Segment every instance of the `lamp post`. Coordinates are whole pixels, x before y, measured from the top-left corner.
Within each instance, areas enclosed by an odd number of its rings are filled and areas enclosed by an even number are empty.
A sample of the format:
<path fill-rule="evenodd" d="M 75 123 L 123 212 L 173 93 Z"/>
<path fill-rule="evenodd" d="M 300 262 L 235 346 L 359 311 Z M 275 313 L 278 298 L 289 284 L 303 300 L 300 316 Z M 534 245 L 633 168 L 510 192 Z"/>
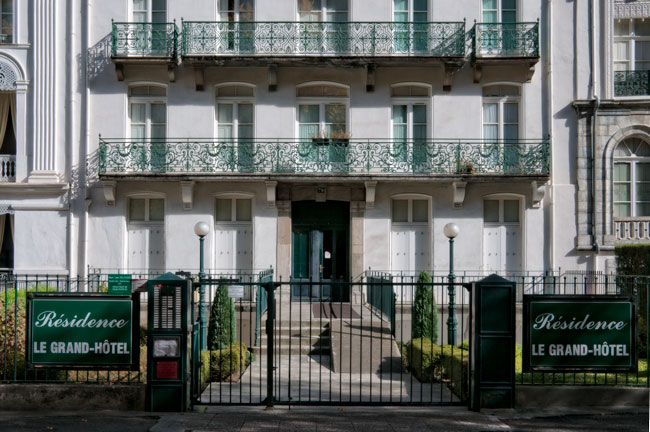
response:
<path fill-rule="evenodd" d="M 449 238 L 449 271 L 448 282 L 449 280 L 448 291 L 449 297 L 447 326 L 448 332 L 448 344 L 452 345 L 456 345 L 456 335 L 457 323 L 455 301 L 455 285 L 454 262 L 453 248 L 454 244 L 454 238 L 459 234 L 460 228 L 454 223 L 449 223 L 444 226 L 444 233 L 447 238 Z"/>
<path fill-rule="evenodd" d="M 200 340 L 201 350 L 207 350 L 207 315 L 205 294 L 205 286 L 203 282 L 205 278 L 204 263 L 204 238 L 209 232 L 209 226 L 206 222 L 200 221 L 195 224 L 194 229 L 195 234 L 199 237 L 200 245 L 199 281 L 200 285 L 199 297 L 199 306 Z"/>

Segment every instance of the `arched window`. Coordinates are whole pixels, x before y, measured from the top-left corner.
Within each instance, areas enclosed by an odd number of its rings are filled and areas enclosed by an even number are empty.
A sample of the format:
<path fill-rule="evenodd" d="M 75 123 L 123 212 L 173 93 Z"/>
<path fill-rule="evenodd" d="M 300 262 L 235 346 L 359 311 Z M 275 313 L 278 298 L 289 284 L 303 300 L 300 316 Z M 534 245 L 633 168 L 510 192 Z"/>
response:
<path fill-rule="evenodd" d="M 623 141 L 614 149 L 613 156 L 614 173 L 613 178 L 613 185 L 614 217 L 650 217 L 650 145 L 644 140 L 637 138 L 631 138 Z"/>

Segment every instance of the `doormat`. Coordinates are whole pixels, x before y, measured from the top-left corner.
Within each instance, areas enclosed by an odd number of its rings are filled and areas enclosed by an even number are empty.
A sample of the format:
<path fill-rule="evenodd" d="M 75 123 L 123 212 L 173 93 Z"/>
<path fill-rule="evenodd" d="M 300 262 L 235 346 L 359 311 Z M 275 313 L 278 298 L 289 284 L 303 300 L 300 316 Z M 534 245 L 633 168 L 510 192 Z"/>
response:
<path fill-rule="evenodd" d="M 351 319 L 361 318 L 358 312 L 352 308 L 350 304 L 341 303 L 337 304 L 327 303 L 316 303 L 311 306 L 315 318 L 332 319 L 338 319 L 342 318 Z"/>

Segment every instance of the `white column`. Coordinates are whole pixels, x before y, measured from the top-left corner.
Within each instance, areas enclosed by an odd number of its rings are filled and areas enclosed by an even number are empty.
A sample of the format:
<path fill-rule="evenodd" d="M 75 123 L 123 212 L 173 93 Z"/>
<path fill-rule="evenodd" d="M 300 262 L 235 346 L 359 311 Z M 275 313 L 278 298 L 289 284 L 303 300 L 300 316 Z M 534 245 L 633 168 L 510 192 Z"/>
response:
<path fill-rule="evenodd" d="M 27 182 L 36 183 L 51 183 L 60 181 L 55 165 L 56 155 L 56 126 L 55 119 L 57 95 L 56 86 L 57 71 L 56 64 L 58 49 L 56 37 L 56 0 L 41 0 L 36 2 L 34 9 L 33 69 L 34 73 L 32 81 L 34 90 L 33 99 L 33 147 L 31 171 Z"/>
<path fill-rule="evenodd" d="M 16 85 L 15 96 L 16 100 L 15 111 L 15 127 L 16 151 L 16 182 L 24 182 L 28 174 L 28 152 L 26 140 L 26 134 L 27 126 L 26 121 L 27 95 L 28 81 L 16 81 Z"/>

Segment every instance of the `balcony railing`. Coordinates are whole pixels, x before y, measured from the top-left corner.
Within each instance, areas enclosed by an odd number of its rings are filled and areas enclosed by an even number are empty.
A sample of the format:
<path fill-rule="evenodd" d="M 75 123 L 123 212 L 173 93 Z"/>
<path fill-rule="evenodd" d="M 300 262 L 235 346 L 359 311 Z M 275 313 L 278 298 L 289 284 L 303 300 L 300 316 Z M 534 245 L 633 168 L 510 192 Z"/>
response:
<path fill-rule="evenodd" d="M 15 155 L 0 155 L 0 183 L 9 182 L 15 182 L 16 176 L 15 168 L 16 163 L 16 159 Z"/>
<path fill-rule="evenodd" d="M 113 22 L 112 29 L 112 57 L 118 57 L 141 58 L 175 58 L 177 54 L 178 28 L 174 23 L 137 23 Z"/>
<path fill-rule="evenodd" d="M 183 25 L 182 56 L 319 56 L 323 55 L 340 56 L 413 56 L 436 57 L 465 57 L 465 22 L 425 22 L 421 23 L 407 22 L 194 22 L 184 21 Z"/>
<path fill-rule="evenodd" d="M 650 94 L 650 71 L 614 71 L 614 84 L 615 96 L 644 96 Z"/>
<path fill-rule="evenodd" d="M 539 57 L 539 22 L 526 22 L 524 23 L 476 23 L 472 31 L 473 35 L 473 57 L 478 58 L 532 58 Z"/>
<path fill-rule="evenodd" d="M 318 138 L 302 140 L 282 139 L 228 140 L 206 139 L 169 139 L 152 141 L 99 138 L 99 175 L 214 174 L 280 174 L 403 175 L 549 175 L 550 140 L 485 141 L 481 140 L 444 140 L 398 141 L 375 139 L 336 139 Z"/>

